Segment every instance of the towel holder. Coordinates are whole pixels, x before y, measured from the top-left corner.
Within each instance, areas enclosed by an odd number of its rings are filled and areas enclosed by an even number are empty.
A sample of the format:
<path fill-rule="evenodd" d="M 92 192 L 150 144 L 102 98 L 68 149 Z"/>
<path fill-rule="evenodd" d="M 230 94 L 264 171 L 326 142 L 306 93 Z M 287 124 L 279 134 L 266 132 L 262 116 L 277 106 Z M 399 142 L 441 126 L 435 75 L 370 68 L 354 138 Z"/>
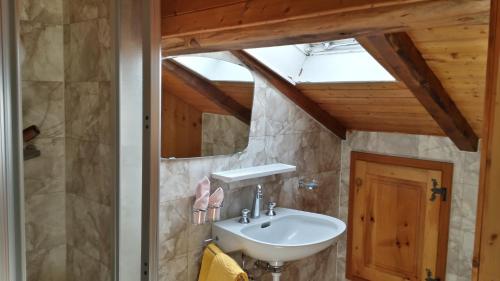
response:
<path fill-rule="evenodd" d="M 195 225 L 201 225 L 207 223 L 212 223 L 220 220 L 221 216 L 220 212 L 222 207 L 223 207 L 223 201 L 220 206 L 213 205 L 209 205 L 207 209 L 192 209 L 192 223 Z"/>
<path fill-rule="evenodd" d="M 208 218 L 207 216 L 208 222 L 215 222 L 220 220 L 221 218 L 220 212 L 224 202 L 221 202 L 220 206 L 214 205 L 209 205 L 208 208 L 208 214 L 207 212 Z"/>

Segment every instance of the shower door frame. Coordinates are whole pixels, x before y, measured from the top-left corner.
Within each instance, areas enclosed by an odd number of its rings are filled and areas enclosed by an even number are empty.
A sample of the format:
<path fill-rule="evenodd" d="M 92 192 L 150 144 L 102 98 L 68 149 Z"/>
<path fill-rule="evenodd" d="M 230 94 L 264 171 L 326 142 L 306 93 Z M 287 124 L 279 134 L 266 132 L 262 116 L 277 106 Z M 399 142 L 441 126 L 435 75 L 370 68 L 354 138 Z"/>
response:
<path fill-rule="evenodd" d="M 23 194 L 22 145 L 21 129 L 22 125 L 21 112 L 21 99 L 19 87 L 18 41 L 17 8 L 15 1 L 5 0 L 0 0 L 0 73 L 2 77 L 0 84 L 1 91 L 0 96 L 0 281 L 25 280 L 24 228 L 22 194 Z"/>
<path fill-rule="evenodd" d="M 142 213 L 142 264 L 143 268 L 142 281 L 154 281 L 158 280 L 159 263 L 158 258 L 159 192 L 160 170 L 160 149 L 161 75 L 161 0 L 145 0 L 143 3 L 142 23 L 143 39 L 143 102 L 143 166 Z"/>

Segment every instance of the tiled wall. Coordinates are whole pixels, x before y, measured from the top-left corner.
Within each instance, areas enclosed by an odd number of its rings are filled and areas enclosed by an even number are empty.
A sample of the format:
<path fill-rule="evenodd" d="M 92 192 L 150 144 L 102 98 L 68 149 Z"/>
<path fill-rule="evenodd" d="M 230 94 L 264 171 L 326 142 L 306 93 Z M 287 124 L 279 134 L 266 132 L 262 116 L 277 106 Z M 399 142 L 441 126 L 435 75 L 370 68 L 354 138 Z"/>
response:
<path fill-rule="evenodd" d="M 21 48 L 21 80 L 23 103 L 23 126 L 37 125 L 42 133 L 33 142 L 41 152 L 41 157 L 29 160 L 24 162 L 25 182 L 25 212 L 27 281 L 61 281 L 66 280 L 65 182 L 65 136 L 63 34 L 63 0 L 24 0 L 21 4 L 20 28 Z"/>
<path fill-rule="evenodd" d="M 248 148 L 244 152 L 229 156 L 209 157 L 194 159 L 162 160 L 161 166 L 160 197 L 160 281 L 192 281 L 197 280 L 203 240 L 210 237 L 211 225 L 195 226 L 189 223 L 190 210 L 192 205 L 195 187 L 198 180 L 212 172 L 277 162 L 297 165 L 297 172 L 289 174 L 244 182 L 229 186 L 213 181 L 212 188 L 222 185 L 226 192 L 225 204 L 222 213 L 223 218 L 238 216 L 243 207 L 250 208 L 253 197 L 254 188 L 257 183 L 264 183 L 265 201 L 272 200 L 277 201 L 279 206 L 297 208 L 337 216 L 338 208 L 338 190 L 340 166 L 340 140 L 320 125 L 269 85 L 261 77 L 255 76 L 256 87 Z M 283 274 L 283 280 L 295 281 L 330 280 L 335 274 L 336 247 L 334 246 L 308 259 L 290 264 Z M 298 177 L 317 178 L 321 187 L 315 191 L 298 190 Z M 271 280 L 267 274 L 258 280 Z"/>
<path fill-rule="evenodd" d="M 447 281 L 467 281 L 471 280 L 474 234 L 478 187 L 480 153 L 462 152 L 447 138 L 442 137 L 366 132 L 354 132 L 349 134 L 347 140 L 342 142 L 342 163 L 339 218 L 347 222 L 350 163 L 350 154 L 351 150 L 439 161 L 450 162 L 454 164 L 453 184 L 450 227 L 448 248 Z M 337 281 L 345 280 L 345 235 L 339 243 L 337 265 L 338 272 Z"/>
<path fill-rule="evenodd" d="M 111 56 L 110 3 L 106 0 L 91 1 L 83 0 L 65 0 L 64 50 L 65 56 L 65 98 L 66 120 L 66 192 L 67 268 L 67 280 L 111 280 L 113 233 L 113 226 L 114 166 L 114 102 L 111 87 Z"/>
<path fill-rule="evenodd" d="M 23 118 L 24 126 L 37 125 L 41 130 L 41 135 L 32 142 L 41 150 L 41 157 L 25 161 L 25 187 L 27 264 L 28 280 L 52 281 L 67 280 L 111 280 L 112 211 L 114 152 L 113 144 L 114 126 L 110 79 L 111 61 L 111 37 L 109 23 L 109 3 L 105 0 L 92 1 L 80 0 L 19 0 L 21 9 L 21 25 Z"/>

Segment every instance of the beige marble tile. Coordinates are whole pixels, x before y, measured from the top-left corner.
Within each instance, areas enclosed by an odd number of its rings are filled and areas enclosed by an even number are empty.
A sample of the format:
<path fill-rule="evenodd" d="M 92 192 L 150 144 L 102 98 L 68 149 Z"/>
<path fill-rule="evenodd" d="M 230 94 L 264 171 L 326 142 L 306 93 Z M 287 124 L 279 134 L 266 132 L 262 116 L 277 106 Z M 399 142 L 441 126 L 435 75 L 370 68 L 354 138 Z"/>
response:
<path fill-rule="evenodd" d="M 346 271 L 345 267 L 346 263 L 345 258 L 341 257 L 339 257 L 338 259 L 337 257 L 336 272 L 336 280 L 339 281 L 345 281 L 349 280 L 346 278 Z"/>
<path fill-rule="evenodd" d="M 64 192 L 56 192 L 47 194 L 33 195 L 25 203 L 26 250 L 29 252 L 37 252 L 50 250 L 53 248 L 66 243 L 65 234 L 65 196 Z"/>
<path fill-rule="evenodd" d="M 190 240 L 188 228 L 189 228 L 192 202 L 191 198 L 180 199 L 166 202 L 160 205 L 159 224 L 159 246 L 160 244 L 159 252 L 160 262 L 165 263 L 180 255 L 186 255 L 188 251 L 188 241 Z"/>
<path fill-rule="evenodd" d="M 159 281 L 188 281 L 188 256 L 186 255 L 175 257 L 175 258 L 169 261 L 164 263 L 160 263 L 159 277 Z"/>
<path fill-rule="evenodd" d="M 66 268 L 65 259 L 66 240 L 65 233 L 65 196 L 64 192 L 55 192 L 51 193 L 33 195 L 27 198 L 25 202 L 26 265 L 27 280 L 46 281 L 61 281 L 65 280 L 65 272 Z"/>
<path fill-rule="evenodd" d="M 298 165 L 299 159 L 299 154 L 303 154 L 299 151 L 300 139 L 301 135 L 296 135 L 281 135 L 271 136 L 267 137 L 266 144 L 266 152 L 269 163 L 283 163 L 293 165 Z"/>
<path fill-rule="evenodd" d="M 287 265 L 285 270 L 282 274 L 282 280 L 293 281 L 322 281 L 333 280 L 336 273 L 336 247 L 333 246 L 315 255 L 298 261 L 292 262 Z"/>
<path fill-rule="evenodd" d="M 189 166 L 187 161 L 181 160 L 172 160 L 162 159 L 160 165 L 160 202 L 165 202 L 182 198 L 185 198 L 194 195 L 194 188 L 190 188 L 189 175 Z"/>
<path fill-rule="evenodd" d="M 114 115 L 111 109 L 111 105 L 112 99 L 111 95 L 110 82 L 71 82 L 66 84 L 65 90 L 66 106 L 66 130 L 68 137 L 81 140 L 88 141 L 98 142 L 102 144 L 113 144 L 113 123 Z"/>
<path fill-rule="evenodd" d="M 463 182 L 471 186 L 477 186 L 479 182 L 479 174 L 478 172 L 480 168 L 480 153 L 471 153 L 463 152 L 464 156 L 463 158 L 464 162 L 463 173 Z"/>
<path fill-rule="evenodd" d="M 24 190 L 25 200 L 29 201 L 32 196 L 65 191 L 65 150 L 64 146 L 65 142 L 65 138 L 41 138 L 34 141 L 33 142 L 42 154 L 39 157 L 24 161 Z"/>
<path fill-rule="evenodd" d="M 63 0 L 24 0 L 20 2 L 20 20 L 24 21 L 28 21 L 49 24 L 61 24 L 63 19 Z"/>
<path fill-rule="evenodd" d="M 111 1 L 107 0 L 70 0 L 68 6 L 68 10 L 71 23 L 79 22 L 84 21 L 91 20 L 99 18 L 105 18 L 109 17 L 109 7 Z"/>
<path fill-rule="evenodd" d="M 320 132 L 319 147 L 320 151 L 319 156 L 319 172 L 334 171 L 340 171 L 341 165 L 340 157 L 342 152 L 341 149 L 341 139 L 335 136 L 332 132 L 322 129 Z"/>
<path fill-rule="evenodd" d="M 329 153 L 321 151 L 321 142 L 319 131 L 312 133 L 278 135 L 273 137 L 269 136 L 266 141 L 266 153 L 268 156 L 268 163 L 279 162 L 297 166 L 298 173 L 319 173 L 324 169 L 325 171 L 329 169 L 329 165 L 333 165 L 327 161 L 322 162 L 320 158 Z M 329 149 L 335 150 L 338 148 L 334 147 Z"/>
<path fill-rule="evenodd" d="M 319 131 L 320 127 L 319 123 L 314 120 L 306 113 L 299 108 L 280 93 L 271 87 L 268 87 L 266 93 L 266 99 L 265 103 L 266 109 L 265 113 L 266 115 L 265 122 L 266 120 L 266 135 L 269 136 L 288 134 L 311 133 Z"/>
<path fill-rule="evenodd" d="M 63 45 L 63 25 L 45 25 L 41 23 L 37 23 L 21 21 L 20 26 L 21 52 L 21 79 L 24 81 L 53 81 L 62 82 L 64 78 Z"/>
<path fill-rule="evenodd" d="M 70 55 L 66 56 L 67 61 L 66 82 L 86 82 L 109 81 L 111 77 L 110 73 L 111 69 L 111 41 L 109 20 L 105 19 L 98 19 L 88 21 L 70 24 L 68 50 Z"/>
<path fill-rule="evenodd" d="M 26 263 L 27 263 L 27 281 L 63 281 L 67 280 L 66 275 L 66 244 L 62 244 L 55 247 L 43 249 L 28 251 Z"/>
<path fill-rule="evenodd" d="M 113 186 L 114 179 L 113 168 L 114 156 L 114 148 L 108 145 L 76 140 L 68 138 L 66 140 L 66 174 L 67 192 L 68 192 L 111 207 L 111 202 L 114 191 Z"/>
<path fill-rule="evenodd" d="M 68 244 L 74 249 L 89 257 L 103 265 L 108 267 L 112 266 L 113 232 L 113 225 L 112 210 L 110 206 L 103 205 L 76 195 L 68 194 L 67 199 L 66 219 Z"/>
<path fill-rule="evenodd" d="M 233 161 L 237 161 L 241 167 L 248 167 L 262 165 L 267 164 L 267 156 L 265 152 L 266 144 L 266 137 L 250 137 L 248 146 L 243 153 L 240 153 L 232 156 Z M 230 164 L 232 163 L 227 163 Z"/>
<path fill-rule="evenodd" d="M 198 281 L 199 271 L 201 267 L 202 257 L 203 253 L 202 249 L 198 249 L 189 252 L 187 258 L 188 264 L 187 262 L 188 268 L 188 281 Z"/>
<path fill-rule="evenodd" d="M 84 280 L 107 281 L 111 281 L 113 276 L 109 267 L 97 261 L 83 252 L 68 245 L 67 254 L 67 259 L 68 267 L 67 280 Z"/>
<path fill-rule="evenodd" d="M 40 129 L 41 133 L 37 138 L 44 138 L 65 137 L 64 86 L 63 82 L 42 82 L 22 81 L 22 95 L 23 127 L 25 128 L 32 125 L 36 125 Z"/>
<path fill-rule="evenodd" d="M 190 223 L 188 226 L 188 237 L 189 235 L 188 244 L 188 250 L 189 252 L 198 251 L 202 251 L 205 246 L 207 245 L 206 240 L 211 238 L 211 235 L 212 225 L 209 223 L 201 225 L 197 225 Z"/>
<path fill-rule="evenodd" d="M 266 114 L 265 116 L 266 108 L 266 91 L 267 83 L 261 79 L 260 79 L 258 75 L 254 74 L 257 78 L 255 81 L 254 97 L 253 101 L 251 122 L 250 127 L 250 131 L 249 135 L 252 137 L 260 137 L 265 136 L 266 132 Z"/>

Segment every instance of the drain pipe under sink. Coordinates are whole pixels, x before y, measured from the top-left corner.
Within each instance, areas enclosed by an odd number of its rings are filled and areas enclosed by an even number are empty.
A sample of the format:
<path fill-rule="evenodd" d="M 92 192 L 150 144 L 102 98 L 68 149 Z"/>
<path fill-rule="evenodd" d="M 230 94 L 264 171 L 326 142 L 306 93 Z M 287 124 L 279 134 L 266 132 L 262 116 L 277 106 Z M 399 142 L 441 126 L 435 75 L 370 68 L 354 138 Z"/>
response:
<path fill-rule="evenodd" d="M 274 272 L 270 273 L 272 274 L 272 280 L 275 281 L 280 281 L 281 272 Z"/>

